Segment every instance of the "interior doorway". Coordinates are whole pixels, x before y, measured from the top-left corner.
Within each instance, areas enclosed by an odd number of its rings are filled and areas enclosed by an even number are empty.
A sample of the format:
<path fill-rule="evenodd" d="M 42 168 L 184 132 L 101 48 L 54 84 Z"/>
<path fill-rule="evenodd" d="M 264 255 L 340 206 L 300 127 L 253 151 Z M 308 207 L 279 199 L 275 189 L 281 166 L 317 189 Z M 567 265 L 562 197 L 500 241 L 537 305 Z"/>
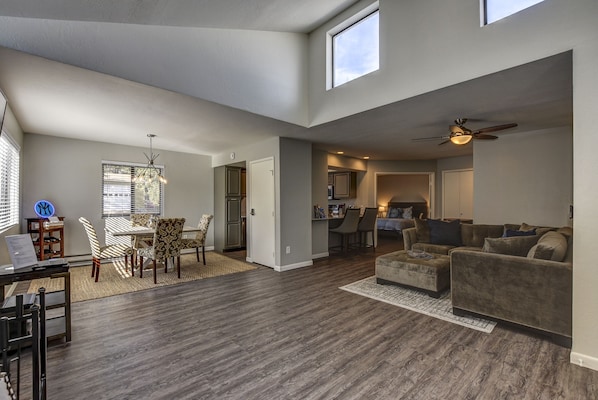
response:
<path fill-rule="evenodd" d="M 386 207 L 389 202 L 421 202 L 425 201 L 428 205 L 428 218 L 434 218 L 435 214 L 434 194 L 435 192 L 435 172 L 377 172 L 375 184 L 376 201 L 377 207 Z"/>

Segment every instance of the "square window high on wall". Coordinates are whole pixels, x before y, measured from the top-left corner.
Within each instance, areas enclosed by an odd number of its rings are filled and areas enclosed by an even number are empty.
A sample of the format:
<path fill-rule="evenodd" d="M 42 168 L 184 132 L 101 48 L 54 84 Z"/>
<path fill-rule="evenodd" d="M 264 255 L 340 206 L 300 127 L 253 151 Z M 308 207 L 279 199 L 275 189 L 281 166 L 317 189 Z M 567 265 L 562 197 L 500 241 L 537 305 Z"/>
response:
<path fill-rule="evenodd" d="M 486 25 L 507 17 L 543 1 L 544 0 L 481 0 L 482 20 L 482 25 Z"/>
<path fill-rule="evenodd" d="M 328 32 L 327 39 L 327 90 L 331 89 L 379 69 L 379 6 L 376 2 L 335 27 Z"/>

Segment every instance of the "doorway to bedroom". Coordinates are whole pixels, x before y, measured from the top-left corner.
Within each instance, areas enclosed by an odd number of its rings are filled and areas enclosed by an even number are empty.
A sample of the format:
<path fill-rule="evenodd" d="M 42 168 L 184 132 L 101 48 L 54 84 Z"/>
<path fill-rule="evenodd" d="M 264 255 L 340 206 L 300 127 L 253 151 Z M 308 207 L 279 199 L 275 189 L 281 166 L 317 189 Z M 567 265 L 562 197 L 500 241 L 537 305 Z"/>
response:
<path fill-rule="evenodd" d="M 401 230 L 413 226 L 413 218 L 433 218 L 435 214 L 434 205 L 435 172 L 377 172 L 375 178 L 376 203 L 379 209 L 378 235 L 391 236 L 399 238 L 403 235 Z"/>

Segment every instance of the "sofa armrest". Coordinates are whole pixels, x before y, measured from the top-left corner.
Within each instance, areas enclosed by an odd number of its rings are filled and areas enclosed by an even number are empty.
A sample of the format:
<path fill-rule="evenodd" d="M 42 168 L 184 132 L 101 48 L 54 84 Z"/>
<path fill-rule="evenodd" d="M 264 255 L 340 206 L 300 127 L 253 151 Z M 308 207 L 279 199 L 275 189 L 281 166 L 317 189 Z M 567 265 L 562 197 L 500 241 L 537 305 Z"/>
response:
<path fill-rule="evenodd" d="M 417 242 L 416 228 L 410 228 L 402 230 L 404 246 L 404 250 L 410 250 L 412 249 L 412 245 Z"/>
<path fill-rule="evenodd" d="M 462 250 L 456 250 L 451 253 L 451 294 L 453 307 L 459 309 L 519 324 L 570 338 L 572 334 L 572 264 L 568 263 L 499 254 Z"/>

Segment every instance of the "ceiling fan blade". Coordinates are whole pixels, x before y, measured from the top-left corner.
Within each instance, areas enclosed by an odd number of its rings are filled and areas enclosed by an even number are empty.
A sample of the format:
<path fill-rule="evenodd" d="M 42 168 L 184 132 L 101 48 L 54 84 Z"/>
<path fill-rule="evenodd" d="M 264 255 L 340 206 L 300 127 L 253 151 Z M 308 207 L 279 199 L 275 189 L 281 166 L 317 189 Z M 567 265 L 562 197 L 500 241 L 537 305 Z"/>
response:
<path fill-rule="evenodd" d="M 483 134 L 476 134 L 472 137 L 474 137 L 474 139 L 492 140 L 497 139 L 498 137 L 493 135 Z"/>
<path fill-rule="evenodd" d="M 499 131 L 516 127 L 519 124 L 513 123 L 509 123 L 511 124 L 506 124 L 500 125 L 484 128 L 482 128 L 474 132 L 474 134 L 486 133 Z"/>
<path fill-rule="evenodd" d="M 448 140 L 445 140 L 438 144 L 439 146 L 447 143 L 450 142 L 450 139 L 446 139 Z"/>
<path fill-rule="evenodd" d="M 424 141 L 443 140 L 450 138 L 447 136 L 437 136 L 435 137 L 416 138 L 411 139 L 415 142 Z"/>

